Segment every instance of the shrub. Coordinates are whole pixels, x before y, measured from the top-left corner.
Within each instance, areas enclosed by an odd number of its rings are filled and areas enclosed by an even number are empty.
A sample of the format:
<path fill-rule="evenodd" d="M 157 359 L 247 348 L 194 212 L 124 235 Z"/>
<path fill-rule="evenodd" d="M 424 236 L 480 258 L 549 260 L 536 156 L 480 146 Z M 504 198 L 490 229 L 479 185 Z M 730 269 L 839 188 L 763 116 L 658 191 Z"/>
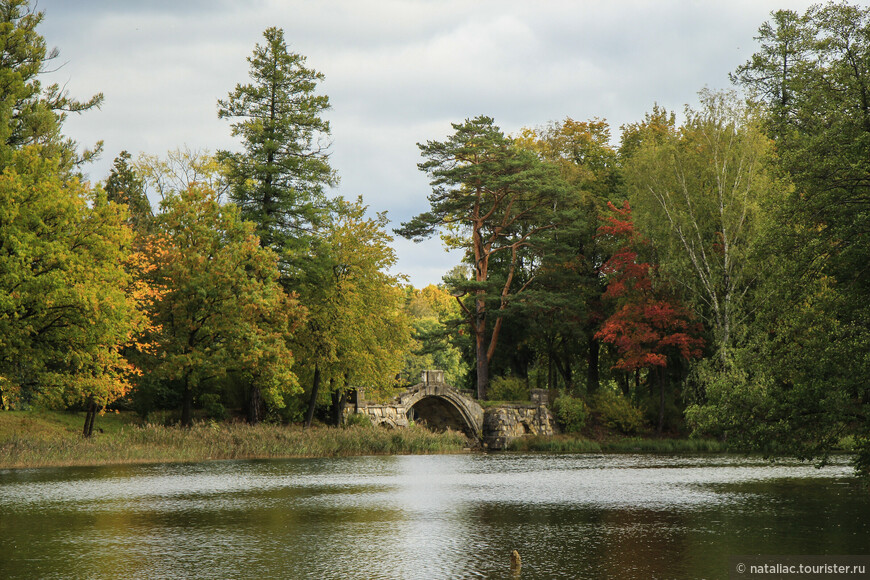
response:
<path fill-rule="evenodd" d="M 566 395 L 561 395 L 553 401 L 553 409 L 556 420 L 565 432 L 579 432 L 585 426 L 589 413 L 589 409 L 583 400 Z"/>
<path fill-rule="evenodd" d="M 634 406 L 629 399 L 618 393 L 611 391 L 603 391 L 593 397 L 593 407 L 600 417 L 603 424 L 611 428 L 616 429 L 625 434 L 633 434 L 643 428 L 644 423 L 642 410 Z"/>
<path fill-rule="evenodd" d="M 345 426 L 358 426 L 371 427 L 372 423 L 371 419 L 367 414 L 359 413 L 354 413 L 347 416 L 345 422 Z"/>
<path fill-rule="evenodd" d="M 487 395 L 490 400 L 497 401 L 528 401 L 530 397 L 529 389 L 525 380 L 517 377 L 495 377 L 490 382 Z"/>
<path fill-rule="evenodd" d="M 228 412 L 222 403 L 220 395 L 216 393 L 205 393 L 200 396 L 200 402 L 207 417 L 214 420 L 221 421 L 226 420 L 228 416 Z"/>

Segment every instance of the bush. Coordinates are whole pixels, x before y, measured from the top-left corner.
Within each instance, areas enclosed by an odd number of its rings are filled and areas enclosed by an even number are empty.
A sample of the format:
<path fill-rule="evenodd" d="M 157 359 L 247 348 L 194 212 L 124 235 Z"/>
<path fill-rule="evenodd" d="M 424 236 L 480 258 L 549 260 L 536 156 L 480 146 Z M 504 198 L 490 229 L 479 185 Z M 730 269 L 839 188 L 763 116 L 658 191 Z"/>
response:
<path fill-rule="evenodd" d="M 371 427 L 372 423 L 371 419 L 367 414 L 359 413 L 354 413 L 347 416 L 345 422 L 345 426 L 358 426 Z"/>
<path fill-rule="evenodd" d="M 565 432 L 579 432 L 585 426 L 589 413 L 589 409 L 583 400 L 566 395 L 561 395 L 553 401 L 553 409 L 556 420 Z"/>
<path fill-rule="evenodd" d="M 634 434 L 644 427 L 643 411 L 632 404 L 630 400 L 622 395 L 612 391 L 605 391 L 597 394 L 593 397 L 593 407 L 605 426 L 616 429 L 625 434 Z"/>
<path fill-rule="evenodd" d="M 517 377 L 495 377 L 490 382 L 487 395 L 490 400 L 497 401 L 527 401 L 531 398 L 528 386 L 525 380 Z"/>
<path fill-rule="evenodd" d="M 200 402 L 205 413 L 208 418 L 219 421 L 227 420 L 228 413 L 221 401 L 221 396 L 216 393 L 205 393 L 200 396 Z"/>

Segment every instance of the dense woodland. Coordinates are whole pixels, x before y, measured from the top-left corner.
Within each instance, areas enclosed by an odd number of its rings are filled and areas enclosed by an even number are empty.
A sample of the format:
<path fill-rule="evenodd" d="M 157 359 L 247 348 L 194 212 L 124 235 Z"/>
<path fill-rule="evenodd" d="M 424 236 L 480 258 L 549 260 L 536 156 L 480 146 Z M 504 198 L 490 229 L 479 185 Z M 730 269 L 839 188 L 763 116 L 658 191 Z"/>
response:
<path fill-rule="evenodd" d="M 855 441 L 858 470 L 870 473 L 870 246 L 870 9 L 841 2 L 815 6 L 804 14 L 780 10 L 758 29 L 758 51 L 731 75 L 734 91 L 704 91 L 680 115 L 657 106 L 614 136 L 605 120 L 567 118 L 507 135 L 487 115 L 458 121 L 448 137 L 420 144 L 420 169 L 430 180 L 429 210 L 396 227 L 395 234 L 465 250 L 465 258 L 436 285 L 416 290 L 388 271 L 395 261 L 386 215 L 329 193 L 339 180 L 329 161 L 328 97 L 317 90 L 324 76 L 287 48 L 282 29 L 268 28 L 248 58 L 250 75 L 216 104 L 241 148 L 212 154 L 180 148 L 163 156 L 119 154 L 104 181 L 92 185 L 82 178 L 82 166 L 101 151 L 83 149 L 62 134 L 68 113 L 96 115 L 102 94 L 79 102 L 57 86 L 42 87 L 40 76 L 57 56 L 37 30 L 44 15 L 26 0 L 1 0 L 0 13 L 0 410 L 39 407 L 87 409 L 86 435 L 100 409 L 175 410 L 181 424 L 242 414 L 249 421 L 340 422 L 339 410 L 354 387 L 364 387 L 368 398 L 387 397 L 428 368 L 443 368 L 450 383 L 490 400 L 524 400 L 530 388 L 551 388 L 557 415 L 566 429 L 581 429 L 592 417 L 618 430 L 715 436 L 744 448 L 822 458 L 846 436 Z"/>

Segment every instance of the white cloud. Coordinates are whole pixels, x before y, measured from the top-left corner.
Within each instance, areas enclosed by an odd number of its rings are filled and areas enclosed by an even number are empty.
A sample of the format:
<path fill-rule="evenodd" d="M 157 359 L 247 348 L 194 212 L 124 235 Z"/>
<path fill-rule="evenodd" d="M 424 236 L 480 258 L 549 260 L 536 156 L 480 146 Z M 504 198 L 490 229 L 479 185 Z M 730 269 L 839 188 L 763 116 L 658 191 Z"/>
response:
<path fill-rule="evenodd" d="M 717 2 L 696 0 L 550 0 L 534 3 L 521 0 L 260 0 L 253 2 L 201 0 L 40 0 L 39 8 L 47 13 L 41 30 L 50 46 L 58 45 L 65 66 L 52 77 L 81 99 L 101 90 L 107 96 L 103 110 L 68 120 L 65 132 L 86 146 L 104 138 L 107 153 L 88 171 L 93 179 L 104 179 L 115 155 L 123 149 L 159 154 L 182 145 L 213 150 L 236 147 L 227 122 L 217 119 L 215 102 L 248 77 L 246 59 L 267 26 L 282 26 L 291 49 L 307 56 L 309 65 L 327 75 L 322 88 L 332 101 L 333 163 L 343 179 L 337 192 L 351 199 L 361 194 L 373 210 L 388 210 L 395 224 L 427 208 L 427 177 L 418 171 L 418 142 L 443 139 L 451 132 L 450 123 L 480 114 L 491 115 L 508 132 L 571 116 L 576 119 L 607 118 L 617 139 L 620 124 L 639 120 L 654 102 L 679 111 L 703 86 L 727 87 L 727 73 L 747 59 L 754 49 L 753 35 L 779 0 L 734 0 Z M 444 253 L 437 238 L 423 244 L 396 241 L 400 270 L 409 274 L 415 286 L 437 281 L 460 258 Z M 789 7 L 802 12 L 812 1 L 800 0 Z"/>

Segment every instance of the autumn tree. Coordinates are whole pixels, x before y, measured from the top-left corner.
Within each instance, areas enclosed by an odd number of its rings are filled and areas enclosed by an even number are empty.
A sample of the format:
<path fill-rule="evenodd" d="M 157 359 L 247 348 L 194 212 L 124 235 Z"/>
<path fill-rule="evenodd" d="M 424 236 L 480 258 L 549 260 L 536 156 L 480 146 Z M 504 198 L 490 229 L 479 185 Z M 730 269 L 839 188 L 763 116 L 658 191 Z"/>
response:
<path fill-rule="evenodd" d="M 519 288 L 513 283 L 521 267 L 521 257 L 538 239 L 541 233 L 553 227 L 553 209 L 566 196 L 566 186 L 554 167 L 543 162 L 532 152 L 518 147 L 487 117 L 481 116 L 453 126 L 455 133 L 446 140 L 418 145 L 425 160 L 417 166 L 429 175 L 433 191 L 429 196 L 430 210 L 403 224 L 396 233 L 419 242 L 441 231 L 448 246 L 464 248 L 474 276 L 473 282 L 458 290 L 470 292 L 474 302 L 469 308 L 463 304 L 475 341 L 478 398 L 485 399 L 489 376 L 489 365 L 495 352 L 504 318 L 500 316 L 514 297 L 525 289 L 534 276 L 530 273 Z M 497 277 L 490 268 L 499 258 L 504 262 Z"/>
<path fill-rule="evenodd" d="M 409 286 L 405 290 L 405 304 L 404 309 L 410 319 L 413 330 L 413 341 L 411 349 L 406 353 L 404 367 L 401 372 L 401 378 L 404 383 L 410 385 L 418 382 L 423 371 L 431 369 L 444 370 L 445 383 L 461 388 L 465 384 L 469 369 L 469 365 L 463 358 L 461 349 L 455 344 L 463 337 L 454 332 L 456 323 L 461 323 L 462 315 L 461 309 L 454 298 L 445 288 L 430 284 L 420 290 Z"/>
<path fill-rule="evenodd" d="M 153 326 L 140 337 L 142 364 L 157 378 L 171 383 L 179 392 L 182 404 L 181 423 L 191 425 L 194 399 L 212 381 L 233 372 L 243 375 L 249 383 L 252 413 L 260 412 L 260 399 L 274 408 L 283 406 L 283 395 L 299 388 L 292 366 L 294 358 L 287 341 L 304 315 L 295 299 L 285 293 L 278 283 L 277 257 L 271 250 L 260 247 L 252 224 L 240 220 L 236 207 L 219 203 L 214 192 L 204 187 L 194 186 L 185 191 L 167 195 L 155 220 L 155 229 L 147 241 L 147 251 L 153 265 L 147 272 L 149 283 L 156 291 L 146 304 Z"/>
<path fill-rule="evenodd" d="M 140 153 L 131 167 L 137 181 L 143 186 L 146 198 L 150 194 L 161 201 L 196 186 L 205 187 L 215 193 L 219 201 L 224 202 L 229 186 L 225 174 L 225 168 L 215 155 L 204 149 L 191 149 L 186 146 L 168 151 L 162 155 Z M 127 175 L 121 172 L 122 177 Z"/>
<path fill-rule="evenodd" d="M 573 366 L 577 354 L 586 354 L 586 393 L 594 393 L 599 387 L 599 362 L 600 344 L 595 335 L 603 319 L 605 305 L 599 300 L 604 288 L 600 268 L 607 257 L 596 236 L 599 214 L 605 210 L 607 202 L 618 195 L 620 180 L 617 153 L 611 144 L 610 126 L 602 120 L 577 121 L 570 118 L 536 129 L 523 129 L 517 143 L 533 151 L 544 160 L 557 166 L 564 180 L 569 184 L 570 192 L 556 210 L 560 215 L 555 228 L 550 229 L 540 241 L 540 263 L 535 283 L 530 286 L 522 301 L 526 306 L 531 332 L 543 345 L 549 365 L 548 384 L 555 385 L 555 370 L 561 375 L 568 390 L 573 390 L 575 381 Z"/>
<path fill-rule="evenodd" d="M 237 85 L 227 98 L 218 102 L 219 117 L 232 120 L 232 136 L 241 137 L 244 151 L 238 152 L 220 151 L 218 157 L 227 164 L 232 201 L 240 207 L 242 218 L 255 223 L 263 246 L 273 248 L 280 253 L 288 246 L 303 239 L 307 233 L 327 215 L 327 204 L 323 188 L 336 184 L 337 178 L 329 163 L 327 155 L 329 124 L 322 116 L 329 107 L 329 97 L 317 94 L 317 86 L 324 78 L 322 74 L 306 66 L 306 57 L 288 50 L 281 28 L 270 27 L 263 32 L 264 43 L 255 45 L 253 54 L 248 59 L 251 83 Z"/>
<path fill-rule="evenodd" d="M 638 249 L 646 243 L 635 231 L 629 203 L 625 202 L 621 209 L 609 203 L 610 214 L 605 218 L 606 224 L 598 228 L 599 235 L 609 239 L 618 246 L 601 270 L 608 283 L 603 299 L 617 302 L 616 311 L 606 319 L 596 334 L 597 338 L 616 347 L 620 356 L 614 367 L 629 373 L 648 368 L 657 379 L 659 390 L 658 433 L 662 434 L 665 414 L 666 382 L 665 367 L 677 357 L 687 361 L 701 358 L 704 342 L 701 336 L 703 329 L 693 316 L 667 288 L 663 283 L 654 284 L 653 265 L 640 260 Z"/>
<path fill-rule="evenodd" d="M 0 406 L 7 407 L 16 400 L 56 407 L 87 404 L 90 411 L 84 434 L 91 434 L 94 410 L 128 393 L 134 370 L 120 352 L 144 321 L 132 296 L 127 291 L 132 282 L 124 265 L 130 256 L 131 232 L 125 223 L 126 213 L 122 207 L 108 201 L 103 191 L 93 190 L 75 179 L 67 179 L 55 159 L 44 158 L 42 149 L 30 146 L 14 154 L 0 177 L 0 378 Z"/>
<path fill-rule="evenodd" d="M 410 341 L 410 325 L 402 307 L 404 299 L 399 279 L 386 271 L 397 261 L 390 237 L 385 231 L 387 220 L 384 213 L 371 218 L 366 216 L 367 207 L 359 200 L 351 202 L 338 199 L 334 215 L 319 229 L 307 253 L 292 260 L 299 268 L 289 270 L 291 284 L 300 290 L 300 300 L 309 310 L 308 319 L 298 334 L 296 344 L 302 366 L 299 372 L 307 377 L 311 385 L 305 423 L 310 426 L 319 398 L 329 394 L 334 423 L 341 422 L 340 413 L 349 391 L 358 387 L 372 394 L 394 386 Z"/>
<path fill-rule="evenodd" d="M 735 333 L 748 318 L 760 297 L 752 294 L 762 271 L 762 260 L 755 259 L 766 218 L 765 210 L 782 201 L 786 187 L 775 176 L 773 145 L 762 131 L 752 110 L 740 104 L 732 94 L 703 91 L 701 95 L 701 107 L 697 110 L 687 107 L 685 123 L 680 127 L 654 125 L 655 133 L 643 136 L 639 145 L 624 162 L 626 181 L 637 227 L 648 236 L 658 251 L 662 271 L 694 304 L 697 312 L 713 332 L 713 345 L 723 363 L 727 358 L 728 349 L 734 345 Z"/>

